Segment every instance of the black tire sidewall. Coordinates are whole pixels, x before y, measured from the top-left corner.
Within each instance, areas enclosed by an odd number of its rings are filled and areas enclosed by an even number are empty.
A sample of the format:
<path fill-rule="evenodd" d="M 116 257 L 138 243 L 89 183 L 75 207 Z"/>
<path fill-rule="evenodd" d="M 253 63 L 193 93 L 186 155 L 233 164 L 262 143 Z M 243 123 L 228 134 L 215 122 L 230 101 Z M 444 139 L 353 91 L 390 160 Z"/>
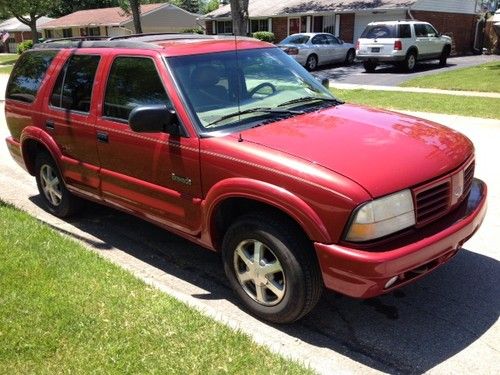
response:
<path fill-rule="evenodd" d="M 306 69 L 310 71 L 314 71 L 318 66 L 318 58 L 314 55 L 309 55 L 306 61 Z M 311 68 L 310 65 L 310 61 L 314 59 L 315 61 L 315 66 Z"/>
<path fill-rule="evenodd" d="M 65 217 L 71 214 L 75 205 L 76 197 L 72 196 L 70 192 L 66 188 L 59 169 L 51 156 L 44 152 L 37 155 L 35 161 L 35 176 L 38 189 L 47 211 L 58 217 Z M 41 174 L 41 168 L 45 165 L 49 165 L 55 172 L 61 184 L 61 195 L 62 195 L 60 204 L 56 206 L 51 203 L 46 197 L 43 191 L 40 174 Z"/>
<path fill-rule="evenodd" d="M 231 227 L 226 234 L 223 244 L 222 251 L 223 262 L 225 271 L 231 285 L 245 305 L 252 313 L 264 319 L 279 323 L 286 323 L 295 321 L 302 316 L 302 312 L 304 308 L 305 294 L 305 279 L 302 267 L 298 259 L 290 248 L 294 246 L 290 241 L 280 234 L 276 233 L 276 230 L 270 226 L 266 228 L 266 224 L 259 223 L 249 218 L 241 221 Z M 277 305 L 271 306 L 265 306 L 258 303 L 248 296 L 237 280 L 234 268 L 234 252 L 237 246 L 243 241 L 249 239 L 257 240 L 261 242 L 271 249 L 280 262 L 285 275 L 286 288 L 284 297 Z"/>
<path fill-rule="evenodd" d="M 415 70 L 417 62 L 417 56 L 415 52 L 409 52 L 406 56 L 406 57 L 404 61 L 404 70 L 407 72 L 412 72 Z M 415 62 L 412 68 L 409 67 L 409 62 L 410 56 L 413 56 L 415 60 Z"/>
<path fill-rule="evenodd" d="M 377 64 L 373 62 L 369 61 L 365 61 L 363 64 L 364 68 L 366 72 L 371 73 L 375 71 Z"/>

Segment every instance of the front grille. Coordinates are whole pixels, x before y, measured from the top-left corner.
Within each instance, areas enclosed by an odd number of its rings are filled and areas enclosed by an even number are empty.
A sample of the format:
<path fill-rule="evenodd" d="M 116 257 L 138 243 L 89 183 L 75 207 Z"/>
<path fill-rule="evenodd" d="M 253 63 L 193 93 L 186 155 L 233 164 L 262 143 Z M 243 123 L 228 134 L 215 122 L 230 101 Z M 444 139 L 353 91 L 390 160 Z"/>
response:
<path fill-rule="evenodd" d="M 416 204 L 416 220 L 418 225 L 424 224 L 445 214 L 449 208 L 450 200 L 450 181 L 446 181 L 442 183 L 420 192 L 416 194 L 415 200 Z"/>
<path fill-rule="evenodd" d="M 474 173 L 475 167 L 475 162 L 473 161 L 466 169 L 464 172 L 464 191 L 463 196 L 466 197 L 470 191 L 471 190 Z"/>

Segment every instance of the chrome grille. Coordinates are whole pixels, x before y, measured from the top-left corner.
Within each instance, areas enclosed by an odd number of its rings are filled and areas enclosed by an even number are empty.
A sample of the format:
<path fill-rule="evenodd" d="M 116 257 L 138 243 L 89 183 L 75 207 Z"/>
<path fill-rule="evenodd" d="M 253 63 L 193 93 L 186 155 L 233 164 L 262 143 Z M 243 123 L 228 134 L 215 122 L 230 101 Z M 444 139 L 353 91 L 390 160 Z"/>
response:
<path fill-rule="evenodd" d="M 467 196 L 471 189 L 474 174 L 475 166 L 475 162 L 473 161 L 466 169 L 464 173 L 464 192 L 463 197 Z"/>
<path fill-rule="evenodd" d="M 415 200 L 416 202 L 416 218 L 417 224 L 422 225 L 445 214 L 448 210 L 450 202 L 450 181 L 446 181 L 442 183 L 420 192 L 416 194 Z"/>

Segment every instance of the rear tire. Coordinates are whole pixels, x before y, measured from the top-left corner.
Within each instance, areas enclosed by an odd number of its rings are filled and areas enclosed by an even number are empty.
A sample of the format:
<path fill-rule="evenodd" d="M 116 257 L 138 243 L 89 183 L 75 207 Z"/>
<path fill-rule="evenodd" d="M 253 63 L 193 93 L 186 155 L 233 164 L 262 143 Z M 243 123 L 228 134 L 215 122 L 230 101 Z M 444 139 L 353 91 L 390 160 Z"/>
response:
<path fill-rule="evenodd" d="M 446 66 L 448 57 L 449 57 L 450 53 L 450 49 L 447 45 L 446 47 L 444 47 L 440 57 L 439 60 L 439 66 L 443 67 Z"/>
<path fill-rule="evenodd" d="M 403 67 L 402 65 L 404 71 L 410 73 L 414 71 L 416 66 L 417 61 L 417 57 L 416 53 L 412 51 L 407 54 L 403 63 Z"/>
<path fill-rule="evenodd" d="M 352 65 L 355 59 L 355 51 L 354 49 L 350 49 L 350 51 L 349 49 L 346 55 L 345 64 L 345 65 L 350 66 L 348 65 Z"/>
<path fill-rule="evenodd" d="M 314 251 L 308 239 L 298 233 L 297 227 L 291 222 L 262 213 L 246 215 L 240 218 L 229 228 L 224 237 L 222 248 L 222 255 L 226 274 L 232 287 L 251 313 L 263 319 L 277 323 L 288 323 L 298 320 L 312 310 L 321 296 L 323 285 L 317 260 Z"/>
<path fill-rule="evenodd" d="M 81 199 L 73 195 L 67 190 L 58 168 L 52 157 L 47 152 L 42 152 L 37 155 L 35 161 L 36 181 L 39 192 L 47 210 L 54 215 L 61 218 L 70 216 L 77 212 L 81 207 L 82 203 Z"/>
<path fill-rule="evenodd" d="M 308 56 L 305 66 L 308 71 L 313 71 L 317 68 L 318 64 L 318 59 L 316 55 L 312 54 Z"/>
<path fill-rule="evenodd" d="M 373 73 L 375 70 L 377 66 L 377 63 L 370 61 L 364 61 L 363 64 L 364 68 L 367 73 Z"/>

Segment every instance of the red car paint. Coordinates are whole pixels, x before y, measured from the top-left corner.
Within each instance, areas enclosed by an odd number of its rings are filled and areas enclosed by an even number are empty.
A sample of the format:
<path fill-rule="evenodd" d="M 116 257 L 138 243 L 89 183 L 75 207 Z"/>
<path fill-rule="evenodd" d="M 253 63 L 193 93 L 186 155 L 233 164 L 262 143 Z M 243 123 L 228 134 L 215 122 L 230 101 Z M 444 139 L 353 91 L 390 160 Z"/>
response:
<path fill-rule="evenodd" d="M 28 142 L 36 141 L 48 150 L 60 168 L 67 187 L 72 193 L 125 211 L 163 227 L 212 250 L 218 250 L 221 245 L 214 219 L 222 202 L 235 197 L 245 198 L 277 208 L 297 222 L 314 244 L 326 287 L 354 297 L 369 297 L 389 291 L 383 287 L 392 276 L 401 276 L 396 286 L 400 286 L 421 276 L 451 258 L 462 243 L 479 228 L 486 211 L 486 185 L 476 179 L 470 196 L 451 213 L 428 226 L 411 230 L 365 247 L 343 241 L 343 234 L 354 210 L 362 203 L 407 188 L 414 189 L 438 178 L 451 175 L 474 156 L 472 143 L 462 135 L 437 124 L 401 114 L 346 104 L 296 116 L 236 134 L 207 138 L 200 137 L 170 73 L 163 61 L 164 57 L 227 51 L 238 49 L 270 48 L 268 44 L 254 41 L 203 40 L 178 41 L 157 42 L 163 50 L 104 48 L 61 49 L 50 67 L 33 104 L 7 99 L 5 109 L 7 121 L 12 136 L 6 140 L 12 156 L 33 175 L 35 171 Z M 153 60 L 180 120 L 187 131 L 186 138 L 163 133 L 147 134 L 134 132 L 126 125 L 102 117 L 104 95 L 110 67 L 115 56 L 146 56 Z M 101 55 L 101 60 L 94 84 L 90 112 L 86 114 L 68 112 L 48 105 L 55 79 L 69 55 L 81 53 Z M 190 185 L 180 185 L 171 178 L 172 174 L 189 177 Z M 102 131 L 109 133 L 109 144 L 98 143 L 95 135 Z M 44 125 L 48 120 L 55 123 L 55 131 L 47 130 Z M 419 270 L 418 277 L 410 272 Z"/>

